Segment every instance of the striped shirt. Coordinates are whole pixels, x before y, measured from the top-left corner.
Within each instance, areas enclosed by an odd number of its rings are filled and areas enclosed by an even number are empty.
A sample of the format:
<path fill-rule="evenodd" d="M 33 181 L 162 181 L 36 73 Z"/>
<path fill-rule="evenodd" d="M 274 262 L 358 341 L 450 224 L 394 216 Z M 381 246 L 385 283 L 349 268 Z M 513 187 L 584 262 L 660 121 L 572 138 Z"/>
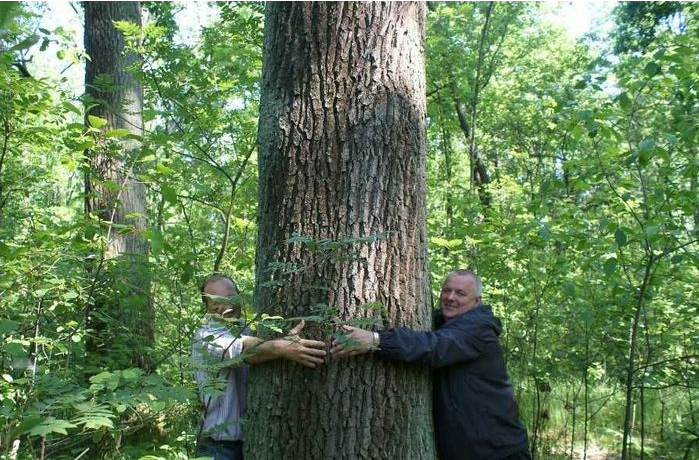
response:
<path fill-rule="evenodd" d="M 242 420 L 245 416 L 248 367 L 242 360 L 243 342 L 245 335 L 232 333 L 225 324 L 208 315 L 205 323 L 195 334 L 192 352 L 196 380 L 199 386 L 201 399 L 206 409 L 203 422 L 203 434 L 217 441 L 238 441 L 243 439 Z M 218 379 L 215 377 L 219 368 Z"/>

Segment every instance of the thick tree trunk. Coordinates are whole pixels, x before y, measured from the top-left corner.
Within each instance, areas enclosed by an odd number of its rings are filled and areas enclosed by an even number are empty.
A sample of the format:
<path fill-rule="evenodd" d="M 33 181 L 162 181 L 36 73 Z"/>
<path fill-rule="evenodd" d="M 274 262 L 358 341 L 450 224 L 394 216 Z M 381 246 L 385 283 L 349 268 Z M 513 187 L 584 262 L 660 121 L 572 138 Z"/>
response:
<path fill-rule="evenodd" d="M 333 314 L 343 320 L 376 315 L 358 305 L 369 302 L 381 302 L 383 327 L 408 326 L 418 329 L 430 329 L 430 308 L 426 256 L 425 213 L 425 127 L 424 4 L 416 2 L 269 2 L 266 11 L 264 63 L 259 132 L 259 194 L 256 307 L 261 311 L 290 317 L 309 314 L 313 304 L 333 305 Z M 385 362 L 370 356 L 339 361 L 331 360 L 318 370 L 308 370 L 292 363 L 278 361 L 252 367 L 245 442 L 248 459 L 300 458 L 309 459 L 434 458 L 429 371 L 425 368 Z M 286 241 L 295 234 L 312 238 L 334 240 L 383 234 L 377 241 L 344 245 L 340 252 L 315 251 L 313 245 Z M 325 337 L 322 325 L 310 329 L 314 335 Z"/>
<path fill-rule="evenodd" d="M 108 356 L 112 364 L 120 366 L 137 365 L 148 368 L 146 351 L 153 341 L 153 312 L 150 303 L 150 279 L 147 266 L 149 245 L 142 233 L 146 226 L 146 195 L 144 185 L 135 179 L 136 159 L 139 149 L 139 142 L 134 140 L 110 141 L 99 135 L 97 147 L 87 153 L 90 167 L 85 180 L 86 191 L 85 200 L 87 213 L 100 219 L 104 250 L 100 257 L 101 262 L 93 265 L 91 271 L 97 282 L 93 302 L 88 311 L 89 320 L 96 330 L 88 345 L 98 355 Z M 122 33 L 115 28 L 114 21 L 127 21 L 141 26 L 140 2 L 85 2 L 85 48 L 90 57 L 86 65 L 86 91 L 89 97 L 89 114 L 108 120 L 104 130 L 125 129 L 131 134 L 142 135 L 143 129 L 142 109 L 143 91 L 141 84 L 127 71 L 138 59 L 133 53 L 124 54 L 125 40 Z"/>

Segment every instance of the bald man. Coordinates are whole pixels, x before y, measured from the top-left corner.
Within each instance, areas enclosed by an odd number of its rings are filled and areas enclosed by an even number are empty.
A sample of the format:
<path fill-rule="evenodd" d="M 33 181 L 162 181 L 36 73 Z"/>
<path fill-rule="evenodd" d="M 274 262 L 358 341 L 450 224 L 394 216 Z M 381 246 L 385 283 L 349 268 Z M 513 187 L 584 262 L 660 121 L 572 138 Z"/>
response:
<path fill-rule="evenodd" d="M 239 293 L 234 281 L 225 275 L 212 275 L 206 279 L 201 288 L 202 299 L 208 311 L 205 323 L 194 335 L 193 358 L 198 368 L 195 373 L 196 380 L 200 387 L 200 394 L 205 407 L 201 437 L 198 443 L 197 456 L 213 456 L 215 460 L 239 460 L 243 458 L 242 451 L 243 428 L 241 422 L 245 415 L 248 366 L 279 358 L 287 359 L 312 369 L 323 363 L 325 354 L 325 342 L 301 339 L 298 335 L 305 325 L 302 320 L 284 338 L 266 341 L 252 336 L 244 329 L 238 334 L 233 334 L 224 320 L 239 318 L 242 308 Z M 225 382 L 224 392 L 212 392 L 210 388 L 212 379 L 207 377 L 206 366 L 221 369 L 219 375 Z"/>

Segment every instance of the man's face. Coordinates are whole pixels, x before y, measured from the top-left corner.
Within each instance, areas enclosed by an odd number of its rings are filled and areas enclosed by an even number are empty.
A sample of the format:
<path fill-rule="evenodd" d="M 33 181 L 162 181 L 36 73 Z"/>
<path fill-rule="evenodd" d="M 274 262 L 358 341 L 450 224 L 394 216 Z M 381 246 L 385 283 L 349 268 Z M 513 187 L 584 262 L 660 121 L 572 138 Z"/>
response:
<path fill-rule="evenodd" d="M 237 318 L 240 314 L 240 302 L 237 298 L 239 294 L 231 281 L 226 279 L 220 279 L 207 284 L 204 289 L 204 294 L 208 296 L 207 301 L 209 311 L 220 315 L 226 318 Z"/>
<path fill-rule="evenodd" d="M 475 280 L 470 276 L 466 275 L 452 274 L 445 281 L 442 286 L 440 297 L 441 310 L 445 320 L 450 320 L 474 308 L 480 304 L 481 297 L 475 294 L 476 290 Z"/>

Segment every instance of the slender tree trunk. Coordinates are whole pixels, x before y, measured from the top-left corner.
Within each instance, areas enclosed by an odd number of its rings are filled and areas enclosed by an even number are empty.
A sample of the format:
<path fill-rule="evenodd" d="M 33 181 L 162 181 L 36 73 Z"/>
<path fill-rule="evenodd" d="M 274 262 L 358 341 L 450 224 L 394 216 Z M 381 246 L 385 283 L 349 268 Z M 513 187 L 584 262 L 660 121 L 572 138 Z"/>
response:
<path fill-rule="evenodd" d="M 3 120 L 2 145 L 0 148 L 0 224 L 2 223 L 3 217 L 3 209 L 7 199 L 5 192 L 5 182 L 3 178 L 3 169 L 9 150 L 11 127 L 9 120 L 5 117 Z"/>
<path fill-rule="evenodd" d="M 571 417 L 572 419 L 571 424 L 570 447 L 570 451 L 569 458 L 572 460 L 574 457 L 575 435 L 577 408 L 577 392 L 573 391 L 573 401 L 571 413 Z"/>
<path fill-rule="evenodd" d="M 699 236 L 699 196 L 696 200 L 696 205 L 694 215 L 695 234 Z M 691 184 L 690 188 L 693 193 L 698 189 L 699 180 L 695 177 L 691 179 Z"/>
<path fill-rule="evenodd" d="M 582 460 L 587 460 L 588 441 L 589 419 L 589 397 L 590 393 L 589 376 L 589 370 L 591 358 L 590 357 L 590 328 L 586 323 L 585 328 L 585 366 L 583 375 L 584 391 L 584 415 L 583 438 L 583 456 Z"/>
<path fill-rule="evenodd" d="M 534 420 L 533 419 L 530 439 L 530 448 L 532 459 L 536 460 L 538 452 L 540 432 L 542 423 L 541 418 L 541 401 L 540 380 L 538 377 L 538 370 L 537 366 L 538 356 L 538 333 L 539 325 L 538 321 L 541 304 L 540 299 L 536 294 L 535 301 L 535 305 L 531 322 L 533 325 L 532 350 L 531 357 L 529 363 L 529 368 L 534 370 L 529 374 L 533 376 L 535 391 L 535 398 L 532 402 L 532 409 Z"/>
<path fill-rule="evenodd" d="M 660 420 L 660 430 L 659 437 L 661 443 L 665 441 L 665 427 L 666 407 L 666 403 L 664 399 L 661 391 L 659 391 L 659 401 L 661 405 Z"/>
<path fill-rule="evenodd" d="M 629 446 L 631 438 L 631 434 L 634 424 L 635 409 L 634 394 L 634 375 L 636 371 L 636 366 L 635 366 L 638 342 L 638 330 L 640 323 L 642 311 L 645 306 L 645 297 L 655 259 L 652 254 L 648 254 L 643 279 L 637 293 L 637 300 L 630 330 L 628 356 L 627 360 L 625 410 L 622 443 L 622 460 L 629 460 L 630 456 Z"/>
<path fill-rule="evenodd" d="M 475 76 L 472 83 L 470 110 L 470 120 L 468 137 L 469 141 L 470 175 L 470 185 L 473 190 L 477 184 L 476 172 L 477 170 L 476 151 L 476 138 L 475 140 L 478 109 L 478 105 L 480 93 L 480 83 L 481 70 L 483 65 L 485 45 L 489 29 L 491 14 L 494 7 L 494 2 L 490 1 L 486 9 L 485 20 L 481 32 L 478 48 L 478 55 L 476 63 Z"/>
<path fill-rule="evenodd" d="M 443 230 L 448 238 L 451 238 L 452 234 L 451 229 L 453 222 L 454 209 L 453 202 L 453 198 L 452 181 L 453 177 L 451 136 L 448 130 L 443 125 L 441 141 L 444 160 L 444 169 L 445 175 L 444 179 L 446 184 L 445 205 L 446 218 L 445 227 Z"/>
<path fill-rule="evenodd" d="M 342 320 L 377 315 L 358 306 L 367 302 L 382 302 L 381 318 L 384 327 L 401 326 L 430 329 L 429 287 L 426 261 L 425 208 L 425 145 L 424 3 L 413 2 L 269 2 L 266 13 L 263 79 L 258 142 L 260 177 L 255 304 L 259 311 L 288 316 L 307 315 L 314 304 L 330 305 L 331 314 Z M 331 360 L 318 370 L 308 370 L 289 362 L 272 362 L 252 367 L 246 430 L 246 456 L 257 459 L 303 458 L 310 459 L 434 458 L 429 371 L 424 367 L 393 363 L 366 356 L 339 361 Z M 338 250 L 327 250 L 320 239 L 348 242 Z M 383 238 L 354 244 L 346 239 L 383 234 Z M 286 241 L 295 234 L 314 239 L 308 244 Z M 322 325 L 308 330 L 317 337 L 324 337 Z"/>
<path fill-rule="evenodd" d="M 89 322 L 95 330 L 87 346 L 93 354 L 107 358 L 109 363 L 120 367 L 134 365 L 148 368 L 147 350 L 153 340 L 153 313 L 150 301 L 150 278 L 147 264 L 149 245 L 143 234 L 146 224 L 146 194 L 144 185 L 137 180 L 135 172 L 140 143 L 136 140 L 119 137 L 112 139 L 97 135 L 97 146 L 87 153 L 90 167 L 85 179 L 85 202 L 87 215 L 99 218 L 103 248 L 99 263 L 91 265 L 90 270 L 96 281 L 94 295 L 86 314 Z M 85 2 L 85 48 L 90 57 L 86 65 L 86 91 L 89 97 L 89 114 L 108 120 L 103 130 L 126 129 L 130 134 L 141 136 L 143 131 L 142 107 L 143 103 L 143 90 L 141 84 L 129 73 L 128 68 L 136 62 L 137 57 L 132 53 L 124 54 L 125 38 L 114 26 L 114 21 L 127 21 L 141 26 L 140 2 Z"/>
<path fill-rule="evenodd" d="M 478 187 L 480 202 L 485 206 L 489 206 L 491 201 L 490 195 L 484 187 L 491 182 L 490 175 L 484 162 L 479 150 L 472 137 L 475 133 L 475 129 L 469 124 L 467 110 L 464 103 L 460 98 L 456 98 L 454 102 L 460 127 L 466 138 L 469 142 L 469 151 L 471 174 L 471 183 Z M 473 115 L 475 117 L 475 111 Z"/>

